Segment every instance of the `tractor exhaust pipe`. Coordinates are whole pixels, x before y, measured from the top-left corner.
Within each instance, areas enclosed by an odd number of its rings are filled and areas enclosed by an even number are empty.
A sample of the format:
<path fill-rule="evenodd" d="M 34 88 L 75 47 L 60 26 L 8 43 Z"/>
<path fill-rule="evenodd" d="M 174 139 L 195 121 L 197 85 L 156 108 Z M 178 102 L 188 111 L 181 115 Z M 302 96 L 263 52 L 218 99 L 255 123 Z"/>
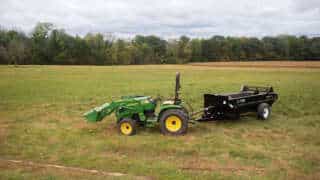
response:
<path fill-rule="evenodd" d="M 179 92 L 181 87 L 180 82 L 180 74 L 178 71 L 176 74 L 176 78 L 175 93 L 174 104 L 179 104 L 180 100 L 179 97 Z"/>

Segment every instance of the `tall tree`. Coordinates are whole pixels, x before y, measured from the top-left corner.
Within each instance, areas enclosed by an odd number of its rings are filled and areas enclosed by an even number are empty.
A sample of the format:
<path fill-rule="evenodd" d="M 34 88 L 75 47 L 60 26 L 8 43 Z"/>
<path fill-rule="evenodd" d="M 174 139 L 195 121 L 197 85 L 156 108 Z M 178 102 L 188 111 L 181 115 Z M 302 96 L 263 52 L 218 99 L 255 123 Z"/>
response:
<path fill-rule="evenodd" d="M 199 39 L 193 39 L 190 41 L 191 55 L 191 60 L 189 61 L 193 62 L 198 61 L 202 61 L 205 59 L 202 56 L 202 49 L 201 40 Z"/>
<path fill-rule="evenodd" d="M 48 46 L 47 39 L 48 41 L 49 34 L 53 27 L 53 24 L 49 23 L 38 23 L 34 29 L 32 33 L 32 38 L 31 36 L 32 42 L 32 57 L 33 63 L 40 64 L 51 64 L 52 59 L 50 59 L 49 55 Z"/>

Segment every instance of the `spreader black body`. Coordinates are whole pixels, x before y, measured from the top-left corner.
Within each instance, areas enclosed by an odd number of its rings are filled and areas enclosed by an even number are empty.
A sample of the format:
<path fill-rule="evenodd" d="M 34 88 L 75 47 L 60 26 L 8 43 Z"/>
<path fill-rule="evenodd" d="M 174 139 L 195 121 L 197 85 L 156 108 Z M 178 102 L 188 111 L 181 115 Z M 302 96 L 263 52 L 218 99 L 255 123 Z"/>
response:
<path fill-rule="evenodd" d="M 271 108 L 274 102 L 278 99 L 278 95 L 274 91 L 272 87 L 261 87 L 247 86 L 243 86 L 240 92 L 236 93 L 222 94 L 204 94 L 204 111 L 202 116 L 198 121 L 205 121 L 225 119 L 238 119 L 241 113 L 252 112 L 258 112 L 259 105 L 266 105 Z"/>

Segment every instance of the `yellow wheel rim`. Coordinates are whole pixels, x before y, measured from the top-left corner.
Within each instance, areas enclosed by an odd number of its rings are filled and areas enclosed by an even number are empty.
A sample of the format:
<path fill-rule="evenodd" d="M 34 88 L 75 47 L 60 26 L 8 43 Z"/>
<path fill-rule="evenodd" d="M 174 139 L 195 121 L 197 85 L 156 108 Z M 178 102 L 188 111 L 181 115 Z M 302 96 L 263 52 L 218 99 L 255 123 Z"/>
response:
<path fill-rule="evenodd" d="M 166 129 L 171 132 L 176 132 L 180 130 L 182 126 L 182 121 L 179 117 L 175 116 L 169 116 L 165 121 Z"/>
<path fill-rule="evenodd" d="M 132 131 L 132 127 L 130 123 L 126 122 L 123 123 L 122 122 L 120 127 L 121 133 L 122 133 L 126 135 L 129 135 Z"/>

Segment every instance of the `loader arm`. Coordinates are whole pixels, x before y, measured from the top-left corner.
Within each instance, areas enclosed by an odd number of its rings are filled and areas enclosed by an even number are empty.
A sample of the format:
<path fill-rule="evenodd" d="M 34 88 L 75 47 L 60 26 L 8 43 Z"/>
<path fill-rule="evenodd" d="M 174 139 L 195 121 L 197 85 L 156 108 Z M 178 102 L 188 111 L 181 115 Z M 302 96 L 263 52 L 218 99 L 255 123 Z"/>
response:
<path fill-rule="evenodd" d="M 91 122 L 95 122 L 100 121 L 105 117 L 111 114 L 119 107 L 119 103 L 113 102 L 109 103 L 106 103 L 98 107 L 96 107 L 89 111 L 84 114 L 84 116 L 87 120 L 87 121 Z"/>

